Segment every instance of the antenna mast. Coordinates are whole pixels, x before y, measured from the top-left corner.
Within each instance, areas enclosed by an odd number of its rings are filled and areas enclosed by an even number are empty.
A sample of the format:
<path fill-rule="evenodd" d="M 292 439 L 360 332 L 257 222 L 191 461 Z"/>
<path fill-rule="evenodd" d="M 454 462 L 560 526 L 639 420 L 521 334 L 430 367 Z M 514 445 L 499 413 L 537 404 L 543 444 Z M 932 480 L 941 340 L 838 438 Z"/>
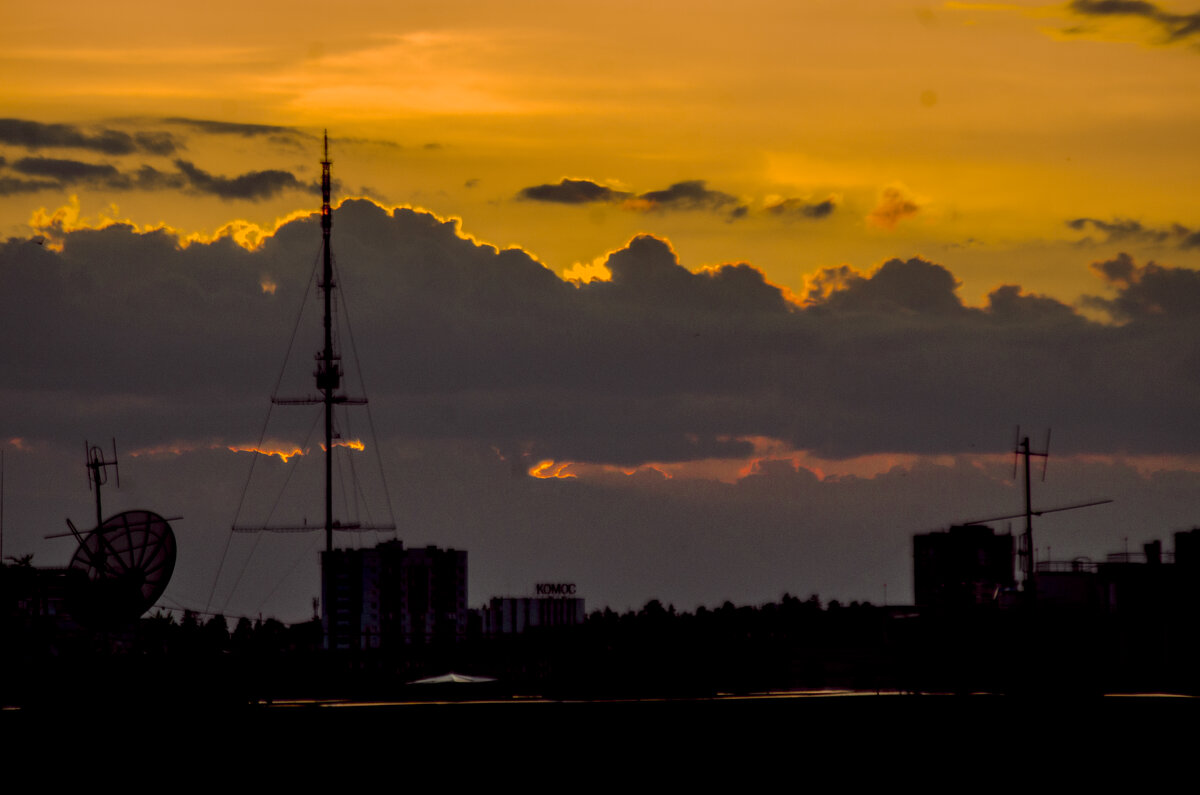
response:
<path fill-rule="evenodd" d="M 1020 437 L 1020 443 L 1014 446 L 1014 456 L 1022 455 L 1024 463 L 1025 528 L 1019 552 L 1023 579 L 1023 588 L 1032 592 L 1035 562 L 1032 535 L 1032 517 L 1034 513 L 1031 503 L 1030 456 L 1044 458 L 1042 479 L 1045 480 L 1045 468 L 1048 458 L 1050 431 L 1047 429 L 1046 446 L 1041 452 L 1030 451 L 1029 436 Z M 1020 436 L 1018 425 L 1017 435 Z M 1014 458 L 1014 470 L 1016 462 Z"/>
<path fill-rule="evenodd" d="M 94 488 L 96 503 L 96 527 L 100 527 L 103 522 L 101 496 L 101 487 L 107 483 L 107 467 L 113 467 L 117 478 L 117 484 L 119 488 L 119 470 L 115 448 L 115 437 L 112 441 L 113 458 L 111 461 L 105 460 L 103 452 L 99 446 L 92 446 L 85 439 L 85 467 L 90 470 L 89 481 L 89 490 Z"/>
<path fill-rule="evenodd" d="M 300 398 L 282 398 L 272 395 L 272 405 L 322 405 L 324 416 L 324 505 L 325 550 L 333 552 L 333 531 L 338 530 L 395 530 L 394 523 L 383 525 L 365 525 L 356 521 L 340 522 L 333 519 L 333 476 L 335 439 L 334 422 L 334 407 L 338 405 L 365 405 L 367 401 L 365 397 L 349 397 L 340 392 L 342 375 L 341 358 L 335 348 L 333 310 L 333 292 L 335 288 L 331 242 L 332 213 L 331 202 L 331 162 L 328 149 L 328 135 L 325 131 L 322 165 L 322 203 L 321 216 L 323 268 L 318 281 L 318 287 L 323 294 L 323 347 L 315 354 L 316 368 L 313 374 L 319 395 Z M 239 525 L 234 522 L 233 532 L 306 532 L 316 528 L 306 524 L 299 526 L 251 526 Z"/>
<path fill-rule="evenodd" d="M 324 526 L 326 539 L 326 551 L 331 552 L 333 548 L 332 482 L 333 450 L 333 405 L 343 400 L 334 394 L 340 384 L 341 373 L 333 347 L 332 316 L 332 291 L 334 287 L 330 244 L 332 217 L 330 202 L 331 184 L 330 168 L 331 164 L 328 153 L 328 136 L 326 131 L 324 135 L 324 156 L 322 162 L 322 203 L 321 217 L 323 248 L 323 273 L 320 285 L 324 296 L 324 349 L 318 356 L 318 366 L 315 374 L 317 387 L 322 395 L 325 417 L 325 508 Z"/>

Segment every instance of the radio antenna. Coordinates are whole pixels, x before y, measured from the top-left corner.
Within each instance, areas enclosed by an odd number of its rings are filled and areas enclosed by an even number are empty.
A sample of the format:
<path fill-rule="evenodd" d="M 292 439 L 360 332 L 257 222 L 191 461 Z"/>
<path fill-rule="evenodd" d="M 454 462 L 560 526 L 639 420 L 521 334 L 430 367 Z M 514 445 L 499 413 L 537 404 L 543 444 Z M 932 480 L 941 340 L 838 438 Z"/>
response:
<path fill-rule="evenodd" d="M 115 438 L 112 438 L 112 460 L 106 460 L 102 449 L 98 446 L 92 446 L 85 439 L 85 467 L 90 471 L 89 480 L 89 490 L 94 490 L 96 501 L 96 526 L 99 527 L 103 522 L 101 496 L 101 487 L 107 484 L 107 468 L 111 466 L 116 477 L 116 486 L 120 488 L 119 475 L 119 470 L 115 445 Z"/>

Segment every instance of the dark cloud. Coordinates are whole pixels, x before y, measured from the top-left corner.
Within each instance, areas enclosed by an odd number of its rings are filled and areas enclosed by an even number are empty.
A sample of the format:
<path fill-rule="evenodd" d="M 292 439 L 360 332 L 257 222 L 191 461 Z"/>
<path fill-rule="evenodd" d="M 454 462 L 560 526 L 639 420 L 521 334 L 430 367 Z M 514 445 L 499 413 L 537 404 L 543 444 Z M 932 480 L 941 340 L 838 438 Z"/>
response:
<path fill-rule="evenodd" d="M 1140 267 L 1129 254 L 1122 252 L 1114 259 L 1092 263 L 1091 269 L 1118 293 L 1112 298 L 1089 296 L 1085 299 L 1088 305 L 1103 309 L 1120 321 L 1136 320 L 1159 322 L 1177 322 L 1180 318 L 1200 317 L 1200 272 L 1188 269 L 1161 266 L 1152 261 Z"/>
<path fill-rule="evenodd" d="M 1130 255 L 1122 251 L 1114 260 L 1093 262 L 1090 268 L 1108 282 L 1126 287 L 1135 281 L 1135 277 L 1139 269 Z"/>
<path fill-rule="evenodd" d="M 1164 242 L 1171 234 L 1164 230 L 1149 229 L 1136 220 L 1117 218 L 1110 222 L 1086 217 L 1066 221 L 1069 228 L 1079 231 L 1083 231 L 1089 227 L 1106 234 L 1105 243 L 1110 242 L 1128 240 L 1143 240 L 1151 242 Z"/>
<path fill-rule="evenodd" d="M 570 204 L 579 204 L 597 202 L 611 202 L 625 200 L 631 195 L 588 180 L 580 180 L 564 178 L 557 184 L 544 184 L 523 188 L 518 194 L 518 198 L 537 201 Z"/>
<path fill-rule="evenodd" d="M 665 190 L 650 191 L 639 195 L 640 209 L 653 210 L 659 209 L 672 210 L 719 210 L 738 202 L 737 197 L 720 191 L 707 189 L 705 180 L 690 180 L 673 184 Z"/>
<path fill-rule="evenodd" d="M 1167 11 L 1152 3 L 1139 0 L 1073 0 L 1068 7 L 1075 14 L 1090 17 L 1121 16 L 1141 18 L 1155 24 L 1161 30 L 1163 43 L 1175 43 L 1189 39 L 1200 33 L 1200 12 L 1185 14 L 1178 14 Z"/>
<path fill-rule="evenodd" d="M 0 176 L 0 196 L 5 196 L 36 192 L 43 190 L 59 189 L 62 187 L 61 183 L 43 180 L 28 180 L 4 176 Z"/>
<path fill-rule="evenodd" d="M 817 202 L 812 202 L 806 199 L 794 198 L 789 198 L 767 207 L 767 211 L 775 215 L 816 219 L 827 218 L 836 208 L 836 204 L 832 198 Z"/>
<path fill-rule="evenodd" d="M 999 320 L 1006 322 L 1035 323 L 1047 321 L 1069 323 L 1082 322 L 1072 307 L 1050 297 L 1023 293 L 1019 285 L 1003 285 L 993 290 L 988 296 L 986 311 Z"/>
<path fill-rule="evenodd" d="M 708 189 L 704 180 L 693 180 L 676 183 L 663 190 L 649 191 L 636 196 L 589 180 L 564 178 L 557 184 L 543 184 L 524 188 L 516 194 L 518 199 L 567 204 L 606 203 L 622 202 L 625 209 L 644 212 L 655 211 L 694 210 L 725 211 L 728 207 L 728 221 L 736 220 L 747 215 L 749 210 L 748 206 L 739 204 L 736 196 L 719 191 Z"/>
<path fill-rule="evenodd" d="M 131 174 L 122 172 L 112 165 L 88 163 L 74 160 L 47 158 L 23 158 L 12 165 L 13 169 L 23 174 L 53 179 L 55 183 L 42 183 L 42 187 L 61 187 L 79 183 L 85 183 L 113 190 L 156 190 L 189 188 L 195 191 L 215 195 L 223 199 L 244 199 L 256 201 L 274 196 L 287 189 L 306 189 L 311 187 L 287 171 L 271 170 L 251 172 L 230 178 L 212 175 L 200 169 L 190 162 L 182 160 L 174 161 L 179 172 L 173 173 L 158 170 L 146 164 Z"/>
<path fill-rule="evenodd" d="M 612 276 L 611 282 L 598 282 L 586 286 L 587 293 L 626 308 L 640 307 L 651 313 L 658 311 L 664 316 L 678 313 L 697 318 L 713 312 L 749 312 L 752 316 L 786 314 L 790 308 L 779 288 L 766 282 L 761 272 L 748 265 L 726 265 L 716 269 L 693 273 L 680 266 L 674 252 L 666 242 L 651 236 L 643 235 L 635 238 L 623 249 L 611 254 L 605 263 Z"/>
<path fill-rule="evenodd" d="M 160 171 L 148 165 L 143 165 L 130 178 L 131 186 L 143 190 L 155 190 L 178 189 L 182 188 L 188 183 L 182 174 Z"/>
<path fill-rule="evenodd" d="M 163 172 L 145 164 L 132 174 L 122 172 L 109 164 L 97 164 L 65 159 L 41 158 L 24 158 L 13 164 L 14 170 L 27 175 L 50 178 L 54 181 L 28 181 L 12 180 L 13 184 L 9 189 L 13 192 L 24 192 L 46 189 L 60 189 L 81 183 L 112 190 L 148 190 L 179 189 L 186 184 L 183 176 L 178 173 Z"/>
<path fill-rule="evenodd" d="M 234 135 L 244 137 L 275 137 L 282 136 L 286 139 L 303 138 L 311 138 L 308 134 L 296 128 L 282 126 L 195 119 L 180 117 L 163 118 L 163 122 L 191 128 L 205 133 L 217 135 Z"/>
<path fill-rule="evenodd" d="M 20 119 L 6 118 L 0 120 L 0 142 L 32 149 L 51 148 L 67 148 L 84 149 L 111 155 L 124 155 L 139 152 L 161 155 L 171 154 L 181 145 L 171 134 L 164 132 L 142 132 L 131 135 L 127 132 L 99 127 L 87 129 L 75 125 L 59 124 L 46 124 Z"/>
<path fill-rule="evenodd" d="M 1085 231 L 1090 228 L 1105 235 L 1103 241 L 1095 241 L 1090 235 L 1078 241 L 1080 245 L 1091 245 L 1099 242 L 1103 244 L 1132 242 L 1158 245 L 1170 243 L 1184 250 L 1200 246 L 1200 230 L 1194 230 L 1177 223 L 1165 228 L 1148 227 L 1133 219 L 1116 218 L 1111 221 L 1085 217 L 1067 220 L 1066 225 L 1075 231 Z"/>
<path fill-rule="evenodd" d="M 382 147 L 397 150 L 404 149 L 403 145 L 394 141 L 383 139 L 348 136 L 339 136 L 335 138 L 331 138 L 331 143 L 335 143 L 340 147 L 348 145 L 360 145 L 378 147 Z"/>
<path fill-rule="evenodd" d="M 808 303 L 811 307 L 841 311 L 883 313 L 899 312 L 917 315 L 940 315 L 964 312 L 963 304 L 956 293 L 959 283 L 945 267 L 917 258 L 906 260 L 894 259 L 887 261 L 869 277 L 850 273 L 845 268 L 835 272 L 825 271 L 826 277 L 835 276 L 839 286 L 823 296 L 809 292 Z"/>
<path fill-rule="evenodd" d="M 186 179 L 189 187 L 199 192 L 211 194 L 226 200 L 241 199 L 256 201 L 273 197 L 283 191 L 291 189 L 304 189 L 310 187 L 296 178 L 291 172 L 279 170 L 267 170 L 250 172 L 230 178 L 212 175 L 198 168 L 188 161 L 176 159 L 175 164 Z"/>
<path fill-rule="evenodd" d="M 184 148 L 174 136 L 166 132 L 160 131 L 156 132 L 135 132 L 134 137 L 139 149 L 145 153 L 164 156 L 172 154 L 179 149 Z"/>
<path fill-rule="evenodd" d="M 62 183 L 71 183 L 83 181 L 99 181 L 112 180 L 120 176 L 119 171 L 113 166 L 105 164 L 95 164 L 66 159 L 39 158 L 23 158 L 13 164 L 13 169 L 26 175 L 48 177 L 55 179 Z"/>

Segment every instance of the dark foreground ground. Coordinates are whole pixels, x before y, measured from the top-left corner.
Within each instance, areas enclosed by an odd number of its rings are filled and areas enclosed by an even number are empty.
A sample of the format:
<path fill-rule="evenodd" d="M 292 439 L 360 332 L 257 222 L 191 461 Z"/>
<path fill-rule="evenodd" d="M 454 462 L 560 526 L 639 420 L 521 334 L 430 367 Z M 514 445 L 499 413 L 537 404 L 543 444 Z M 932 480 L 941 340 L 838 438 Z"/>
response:
<path fill-rule="evenodd" d="M 34 709 L 0 712 L 0 738 L 10 781 L 31 770 L 54 790 L 102 785 L 101 791 L 214 791 L 221 795 L 250 791 L 456 793 L 742 793 L 1068 792 L 1125 790 L 1135 792 L 1193 791 L 1200 698 L 1112 697 L 1019 699 L 1015 697 L 857 694 L 590 702 L 527 700 L 444 703 L 303 703 L 230 707 L 176 706 L 166 687 L 154 709 Z"/>
<path fill-rule="evenodd" d="M 783 693 L 668 700 L 555 701 L 537 699 L 443 702 L 292 702 L 212 707 L 176 701 L 165 687 L 157 704 L 126 710 L 113 703 L 101 710 L 68 704 L 0 711 L 0 729 L 8 746 L 35 745 L 64 733 L 86 740 L 93 750 L 113 744 L 167 742 L 171 747 L 200 749 L 211 746 L 290 755 L 300 748 L 333 758 L 373 758 L 374 754 L 398 751 L 427 763 L 459 755 L 469 758 L 494 757 L 553 765 L 572 759 L 613 764 L 684 752 L 695 756 L 689 764 L 726 764 L 732 759 L 776 754 L 803 755 L 807 764 L 902 754 L 935 768 L 974 759 L 1001 766 L 1020 763 L 1016 758 L 1062 759 L 1070 764 L 1152 766 L 1168 763 L 1175 754 L 1192 765 L 1200 735 L 1200 698 L 1142 695 L 1034 699 L 991 695 L 914 695 L 837 692 Z M 1086 758 L 1063 758 L 1062 754 L 1082 752 Z"/>

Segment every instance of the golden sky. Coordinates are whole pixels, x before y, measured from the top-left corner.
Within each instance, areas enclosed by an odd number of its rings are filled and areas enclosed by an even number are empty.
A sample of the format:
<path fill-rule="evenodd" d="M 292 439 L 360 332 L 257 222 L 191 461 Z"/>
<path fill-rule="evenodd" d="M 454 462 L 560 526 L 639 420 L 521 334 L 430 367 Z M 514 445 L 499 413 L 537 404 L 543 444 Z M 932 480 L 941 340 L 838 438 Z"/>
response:
<path fill-rule="evenodd" d="M 316 144 L 171 127 L 171 118 L 330 131 L 342 190 L 463 219 L 464 232 L 496 244 L 522 246 L 558 273 L 581 273 L 640 231 L 669 237 L 687 268 L 746 260 L 798 295 L 819 268 L 846 264 L 865 273 L 889 257 L 923 255 L 952 269 L 972 305 L 998 284 L 1011 283 L 1070 302 L 1101 288 L 1086 266 L 1123 250 L 1170 265 L 1200 266 L 1200 246 L 1181 248 L 1173 224 L 1192 230 L 1197 221 L 1195 131 L 1200 128 L 1200 37 L 1186 27 L 1196 3 L 1143 4 L 1136 13 L 1108 14 L 1104 3 L 751 2 L 739 5 L 696 2 L 466 2 L 445 6 L 392 2 L 211 4 L 168 7 L 144 2 L 62 3 L 51 16 L 29 6 L 8 8 L 0 41 L 0 108 L 13 119 L 130 130 L 174 130 L 186 147 L 164 158 L 4 147 L 8 167 L 30 155 L 112 165 L 124 173 L 182 158 L 209 174 L 229 178 L 270 167 L 313 179 Z M 264 225 L 312 204 L 313 196 L 289 189 L 250 201 L 175 192 L 107 188 L 94 182 L 0 197 L 6 235 L 26 233 L 34 209 L 56 210 L 76 194 L 83 219 L 119 218 L 207 235 L 236 218 Z M 631 197 L 703 180 L 704 195 L 687 206 L 604 201 L 567 204 L 517 198 L 525 187 L 558 184 L 564 178 L 590 181 Z M 1086 218 L 1126 226 L 1118 244 L 1094 226 L 1068 227 L 1066 222 Z"/>

